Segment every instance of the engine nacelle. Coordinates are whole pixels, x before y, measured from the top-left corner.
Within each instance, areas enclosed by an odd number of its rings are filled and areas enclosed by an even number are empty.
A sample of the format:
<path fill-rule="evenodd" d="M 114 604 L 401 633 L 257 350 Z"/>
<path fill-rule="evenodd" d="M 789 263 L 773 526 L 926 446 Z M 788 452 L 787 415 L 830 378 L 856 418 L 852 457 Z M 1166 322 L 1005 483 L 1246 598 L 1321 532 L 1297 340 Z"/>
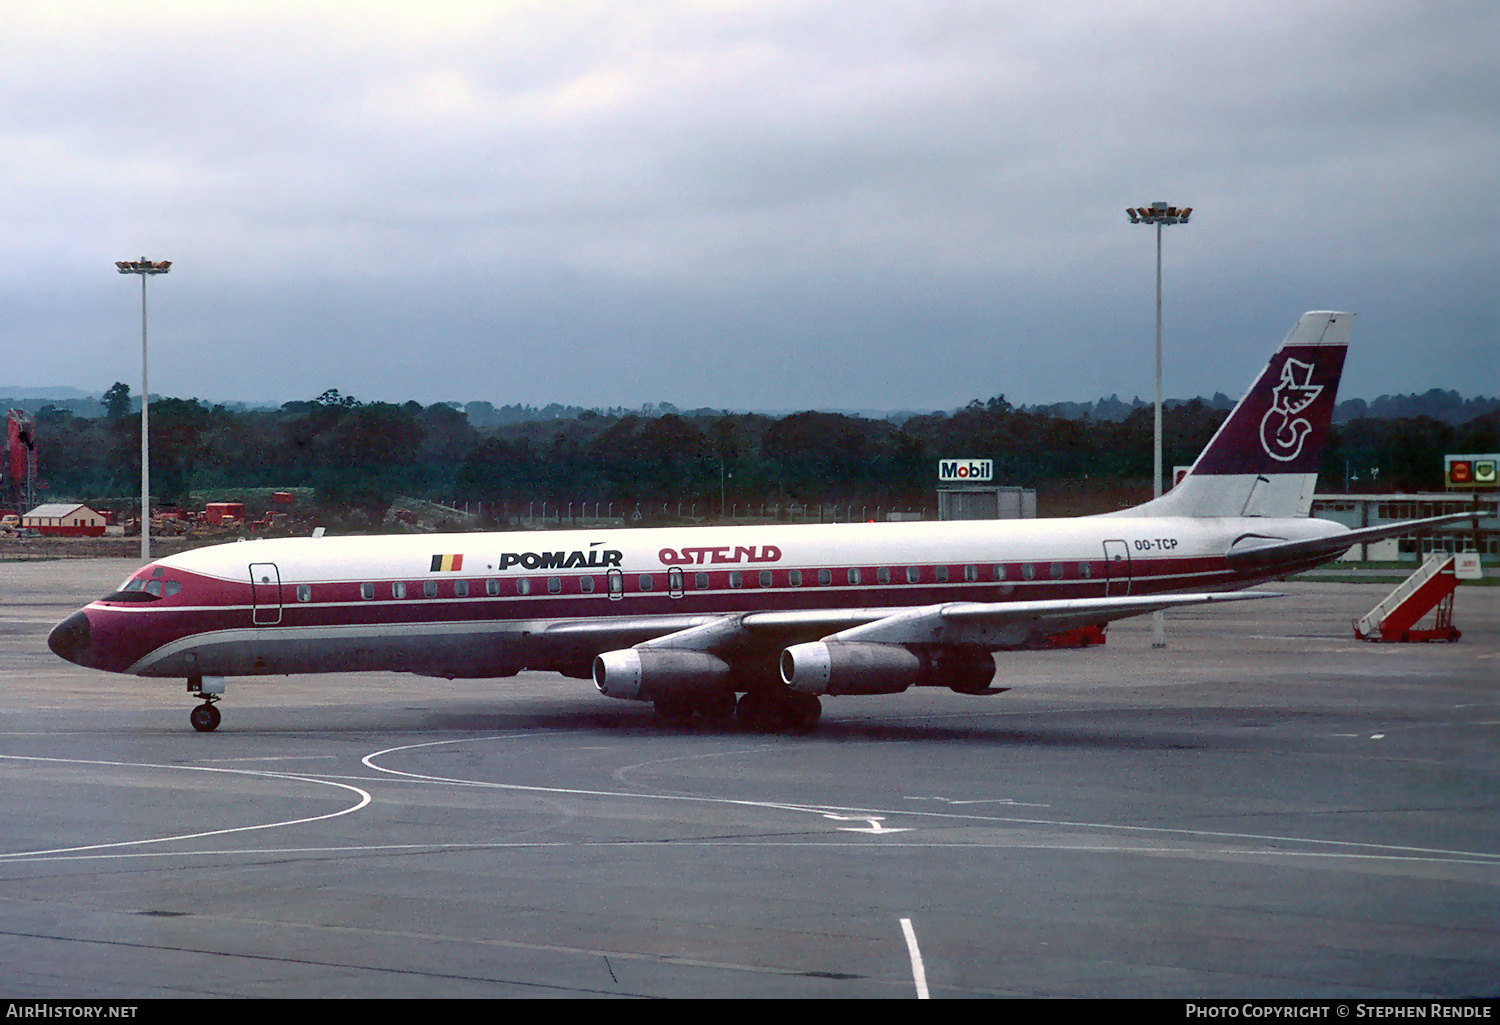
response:
<path fill-rule="evenodd" d="M 782 653 L 780 663 L 781 678 L 790 688 L 812 695 L 865 695 L 899 693 L 911 686 L 946 686 L 960 693 L 975 694 L 992 693 L 988 686 L 995 673 L 994 658 L 984 649 L 955 646 L 928 646 L 916 647 L 879 643 L 820 641 L 789 646 Z"/>
<path fill-rule="evenodd" d="M 794 690 L 813 695 L 881 694 L 898 693 L 917 683 L 923 668 L 921 658 L 907 648 L 893 644 L 826 642 L 818 641 L 789 646 L 781 653 L 780 668 L 783 681 Z"/>
<path fill-rule="evenodd" d="M 597 689 L 605 696 L 628 700 L 654 701 L 660 698 L 702 690 L 721 690 L 729 687 L 730 666 L 721 659 L 705 652 L 680 649 L 639 647 L 606 652 L 596 657 L 593 663 L 593 678 Z"/>

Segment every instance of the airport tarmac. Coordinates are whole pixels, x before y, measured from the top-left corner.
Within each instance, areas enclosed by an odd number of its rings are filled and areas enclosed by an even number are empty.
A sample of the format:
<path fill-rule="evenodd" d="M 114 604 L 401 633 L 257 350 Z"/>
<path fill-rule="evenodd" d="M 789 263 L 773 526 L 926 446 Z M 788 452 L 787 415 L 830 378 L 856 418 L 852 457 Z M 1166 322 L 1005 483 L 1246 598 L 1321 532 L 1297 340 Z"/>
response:
<path fill-rule="evenodd" d="M 886 697 L 825 699 L 822 726 L 804 737 L 665 726 L 646 705 L 603 699 L 588 683 L 546 674 L 457 683 L 399 675 L 360 674 L 230 681 L 218 733 L 193 732 L 183 682 L 110 676 L 63 663 L 45 648 L 49 627 L 123 579 L 132 560 L 0 563 L 0 995 L 7 998 L 342 997 L 1492 997 L 1500 993 L 1500 587 L 1464 587 L 1457 596 L 1458 644 L 1377 645 L 1355 641 L 1349 627 L 1388 587 L 1292 581 L 1284 598 L 1168 615 L 1166 650 L 1151 649 L 1147 618 L 1114 624 L 1102 649 L 999 654 L 1003 695 L 977 698 L 925 689 Z"/>

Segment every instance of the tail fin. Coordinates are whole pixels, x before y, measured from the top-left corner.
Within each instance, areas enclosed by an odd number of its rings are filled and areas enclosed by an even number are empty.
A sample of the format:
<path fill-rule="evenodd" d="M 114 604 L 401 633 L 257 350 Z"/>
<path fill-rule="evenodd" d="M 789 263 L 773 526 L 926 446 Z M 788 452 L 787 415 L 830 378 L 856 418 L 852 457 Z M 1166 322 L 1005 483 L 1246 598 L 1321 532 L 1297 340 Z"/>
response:
<path fill-rule="evenodd" d="M 1354 316 L 1346 312 L 1305 312 L 1260 375 L 1222 425 L 1182 481 L 1166 495 L 1124 513 L 1130 515 L 1217 517 L 1288 517 L 1309 515 L 1321 454 L 1330 427 L 1337 390 Z"/>

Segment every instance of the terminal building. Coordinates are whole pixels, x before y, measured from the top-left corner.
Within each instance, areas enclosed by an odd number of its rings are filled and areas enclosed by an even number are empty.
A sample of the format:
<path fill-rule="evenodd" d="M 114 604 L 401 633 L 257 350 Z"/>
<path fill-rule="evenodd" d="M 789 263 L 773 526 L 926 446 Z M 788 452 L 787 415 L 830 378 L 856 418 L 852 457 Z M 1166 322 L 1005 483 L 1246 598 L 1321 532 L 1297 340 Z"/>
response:
<path fill-rule="evenodd" d="M 1409 535 L 1354 546 L 1342 559 L 1348 561 L 1420 562 L 1431 552 L 1479 552 L 1483 563 L 1500 563 L 1500 492 L 1470 493 L 1437 492 L 1410 494 L 1315 494 L 1310 515 L 1341 523 L 1353 529 L 1376 526 L 1391 522 L 1473 511 L 1477 513 L 1477 529 L 1474 522 L 1444 527 L 1420 537 Z"/>

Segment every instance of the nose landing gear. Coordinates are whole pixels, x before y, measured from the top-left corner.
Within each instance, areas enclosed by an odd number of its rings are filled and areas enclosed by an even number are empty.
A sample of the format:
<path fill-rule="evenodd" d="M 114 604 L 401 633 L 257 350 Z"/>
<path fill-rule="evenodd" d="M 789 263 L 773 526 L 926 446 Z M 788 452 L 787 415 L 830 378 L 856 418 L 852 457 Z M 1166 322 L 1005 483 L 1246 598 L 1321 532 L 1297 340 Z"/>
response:
<path fill-rule="evenodd" d="M 195 730 L 202 732 L 209 732 L 215 730 L 221 721 L 221 714 L 211 702 L 206 702 L 195 707 L 190 714 L 190 720 Z"/>
<path fill-rule="evenodd" d="M 187 680 L 187 692 L 202 696 L 204 700 L 203 704 L 196 706 L 190 714 L 190 721 L 194 729 L 200 732 L 212 732 L 220 725 L 221 715 L 215 705 L 225 690 L 226 685 L 224 677 L 192 677 Z"/>

